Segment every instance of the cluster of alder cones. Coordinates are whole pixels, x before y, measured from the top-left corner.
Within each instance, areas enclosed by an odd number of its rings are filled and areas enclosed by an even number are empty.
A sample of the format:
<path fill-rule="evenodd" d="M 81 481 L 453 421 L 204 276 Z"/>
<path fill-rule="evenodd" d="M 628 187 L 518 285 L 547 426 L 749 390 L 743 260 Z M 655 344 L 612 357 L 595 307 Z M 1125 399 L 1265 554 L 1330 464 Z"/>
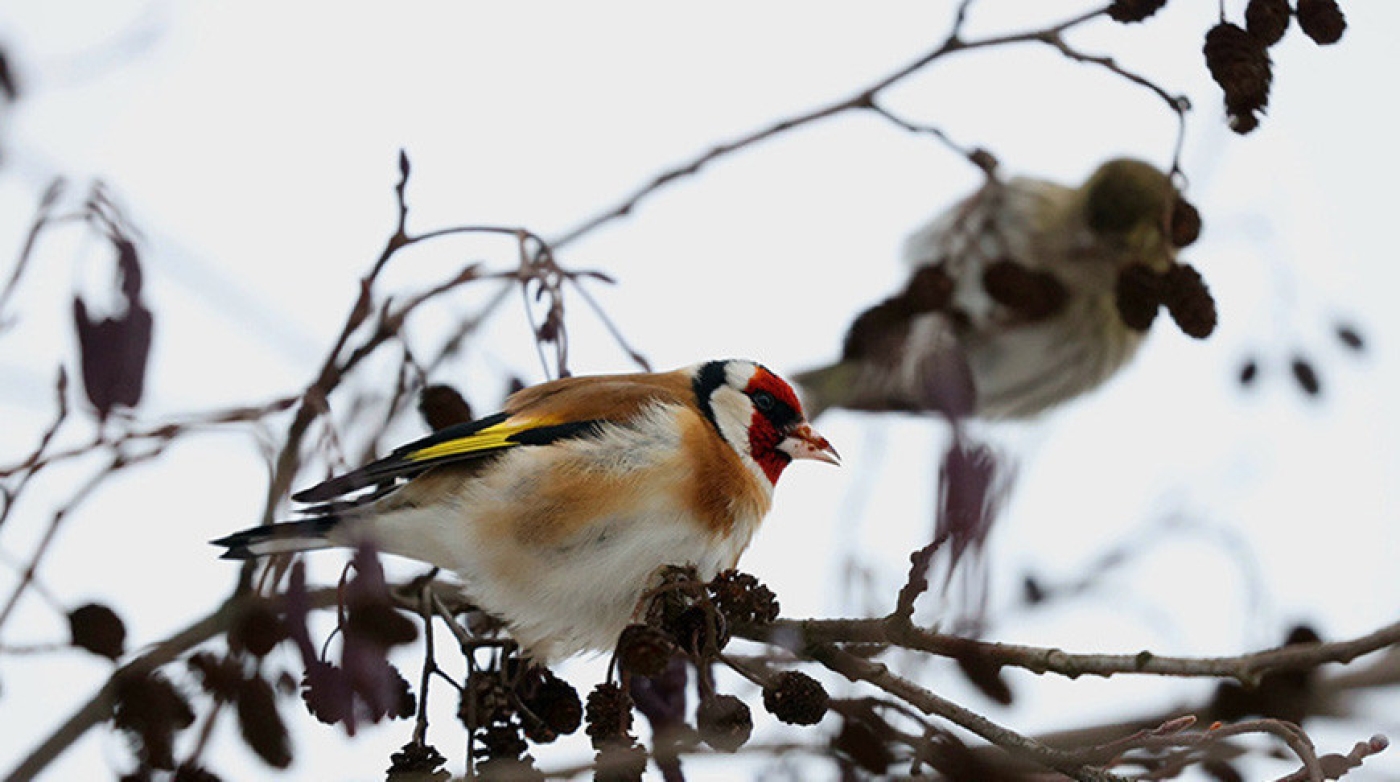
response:
<path fill-rule="evenodd" d="M 1249 0 L 1245 9 L 1244 28 L 1223 18 L 1206 33 L 1203 51 L 1211 77 L 1222 87 L 1226 112 L 1230 126 L 1236 133 L 1247 134 L 1259 125 L 1259 116 L 1267 107 L 1272 79 L 1272 64 L 1267 50 L 1282 40 L 1295 16 L 1300 30 L 1318 45 L 1330 45 L 1340 40 L 1347 26 L 1344 14 L 1335 0 L 1297 0 L 1292 4 L 1287 0 Z M 1165 6 L 1167 0 L 1116 0 L 1108 10 L 1109 16 L 1118 22 L 1129 23 L 1142 21 Z"/>

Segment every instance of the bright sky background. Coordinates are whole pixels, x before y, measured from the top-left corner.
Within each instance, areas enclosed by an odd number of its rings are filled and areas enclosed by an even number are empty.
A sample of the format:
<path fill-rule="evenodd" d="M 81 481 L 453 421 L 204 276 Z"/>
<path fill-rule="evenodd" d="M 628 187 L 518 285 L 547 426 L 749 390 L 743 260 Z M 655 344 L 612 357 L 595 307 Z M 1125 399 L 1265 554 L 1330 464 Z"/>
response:
<path fill-rule="evenodd" d="M 392 227 L 398 150 L 411 157 L 411 229 L 466 224 L 521 225 L 554 237 L 613 204 L 659 171 L 756 127 L 851 93 L 937 44 L 948 29 L 953 3 L 910 2 L 830 8 L 804 3 L 712 3 L 680 9 L 647 3 L 394 4 L 369 7 L 327 3 L 14 0 L 0 9 L 0 41 L 19 76 L 22 100 L 0 114 L 0 270 L 7 277 L 40 192 L 56 176 L 106 182 L 139 228 L 156 334 L 144 416 L 271 400 L 305 386 Z M 1276 643 L 1292 621 L 1313 621 L 1329 639 L 1360 633 L 1393 620 L 1400 593 L 1395 577 L 1400 371 L 1391 185 L 1400 175 L 1386 85 L 1396 72 L 1400 5 L 1344 2 L 1351 26 L 1340 45 L 1319 50 L 1295 28 L 1277 48 L 1271 109 L 1258 132 L 1242 140 L 1225 130 L 1199 48 L 1216 4 L 1177 1 L 1148 24 L 1127 29 L 1103 20 L 1070 37 L 1194 101 L 1183 162 L 1206 232 L 1183 256 L 1203 272 L 1221 307 L 1221 328 L 1204 344 L 1159 325 L 1134 365 L 1100 392 L 1032 424 L 992 426 L 984 434 L 1021 457 L 1021 483 L 991 545 L 995 602 L 1008 605 L 1024 572 L 1071 579 L 1107 550 L 1173 518 L 1194 529 L 1119 569 L 1094 596 L 1045 616 L 1012 615 L 992 636 L 1087 651 L 1229 654 Z M 631 215 L 566 249 L 563 264 L 607 271 L 619 285 L 592 288 L 630 340 L 661 369 L 736 354 L 791 372 L 832 358 L 852 316 L 902 283 L 897 247 L 906 233 L 977 185 L 978 173 L 948 150 L 871 117 L 845 115 L 739 153 L 656 195 Z M 204 541 L 257 521 L 267 474 L 253 437 L 201 436 L 107 485 L 66 523 L 41 577 L 64 604 L 107 599 L 125 616 L 135 646 L 159 640 L 227 594 L 234 573 Z M 785 475 L 774 512 L 742 564 L 776 589 L 789 616 L 887 612 L 911 550 L 927 538 L 940 423 L 836 413 L 820 421 L 846 466 L 799 465 Z M 1036 46 L 952 57 L 887 93 L 889 107 L 996 153 L 1008 170 L 1074 183 L 1105 158 L 1125 153 L 1168 164 L 1176 120 L 1153 94 Z M 0 337 L 0 463 L 22 459 L 50 418 L 56 367 L 76 368 L 68 298 L 102 279 L 102 248 L 71 231 L 43 243 L 17 297 L 21 325 Z M 1170 703 L 1207 691 L 1199 682 L 1012 680 L 1022 698 L 1010 712 L 987 704 L 944 667 L 931 672 L 941 691 L 1023 731 L 1068 727 L 1098 714 L 1130 714 L 1146 693 Z M 106 676 L 98 661 L 72 654 L 0 660 L 0 765 L 7 769 Z M 299 760 L 285 779 L 380 779 L 390 751 L 407 741 L 412 724 L 396 722 L 346 746 L 287 701 Z M 501 401 L 504 371 L 544 379 L 514 302 L 450 378 L 483 413 Z M 515 256 L 509 243 L 442 242 L 397 259 L 386 283 L 407 291 L 477 259 L 505 269 Z M 975 3 L 969 35 L 1017 30 L 1079 11 L 1080 2 L 1013 3 Z M 574 298 L 572 367 L 581 374 L 629 369 L 627 360 Z M 118 738 L 95 731 L 45 778 L 99 778 L 127 756 Z M 5 560 L 27 558 L 50 512 L 38 500 L 0 530 Z M 62 637 L 57 617 L 33 596 L 3 634 L 6 644 Z M 1378 710 L 1373 725 L 1311 728 L 1324 751 L 1344 751 L 1374 731 L 1400 736 L 1400 722 Z M 228 729 L 210 750 L 214 769 L 262 774 Z M 1287 375 L 1295 353 L 1318 366 L 1324 395 L 1310 402 Z M 445 716 L 435 720 L 437 744 L 460 772 L 460 732 Z M 1360 355 L 1341 348 L 1332 332 L 1343 321 L 1368 338 Z M 1241 393 L 1234 378 L 1247 355 L 1262 366 L 1257 386 Z M 85 474 L 76 469 L 35 487 L 57 497 Z M 840 573 L 855 560 L 871 584 L 854 592 Z M 331 579 L 342 559 L 324 553 L 311 572 Z M 572 667 L 581 690 L 596 681 L 597 664 Z M 447 321 L 441 309 L 412 324 L 428 333 Z M 1369 766 L 1400 775 L 1394 756 Z"/>

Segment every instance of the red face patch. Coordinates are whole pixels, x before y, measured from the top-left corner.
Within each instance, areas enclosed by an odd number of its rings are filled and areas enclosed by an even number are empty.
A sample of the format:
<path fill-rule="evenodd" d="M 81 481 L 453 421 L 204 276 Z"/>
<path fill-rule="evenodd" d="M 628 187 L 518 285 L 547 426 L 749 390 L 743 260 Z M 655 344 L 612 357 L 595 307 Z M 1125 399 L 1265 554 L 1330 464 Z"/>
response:
<path fill-rule="evenodd" d="M 759 366 L 744 391 L 751 395 L 761 390 L 770 392 L 778 401 L 787 404 L 800 418 L 803 413 L 801 404 L 794 391 L 788 383 L 764 367 Z"/>
<path fill-rule="evenodd" d="M 765 368 L 759 367 L 745 388 L 745 393 L 753 400 L 755 408 L 749 427 L 750 454 L 763 470 L 770 483 L 776 484 L 783 470 L 791 460 L 790 456 L 777 448 L 791 426 L 803 420 L 801 404 L 791 386 L 782 379 Z"/>

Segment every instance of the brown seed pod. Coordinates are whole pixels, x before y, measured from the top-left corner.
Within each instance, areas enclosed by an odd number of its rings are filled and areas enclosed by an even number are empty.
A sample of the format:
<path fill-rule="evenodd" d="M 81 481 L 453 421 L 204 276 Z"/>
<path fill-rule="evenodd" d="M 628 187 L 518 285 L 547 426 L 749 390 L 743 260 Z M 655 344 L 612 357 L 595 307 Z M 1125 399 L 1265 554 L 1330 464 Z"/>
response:
<path fill-rule="evenodd" d="M 752 731 L 752 719 L 750 711 L 746 704 L 736 696 L 725 694 L 716 694 L 701 700 L 696 715 L 696 722 L 701 738 L 714 749 L 724 752 L 735 752 L 746 743 Z"/>
<path fill-rule="evenodd" d="M 943 265 L 939 264 L 934 266 L 924 266 L 914 273 L 901 296 L 912 313 L 919 313 L 946 309 L 951 300 L 955 284 Z"/>
<path fill-rule="evenodd" d="M 1206 34 L 1203 50 L 1209 72 L 1223 90 L 1225 107 L 1231 121 L 1231 128 L 1241 134 L 1251 132 L 1258 124 L 1256 114 L 1267 107 L 1272 77 L 1272 66 L 1265 44 L 1242 28 L 1231 23 L 1221 21 Z"/>
<path fill-rule="evenodd" d="M 455 388 L 444 384 L 437 384 L 424 387 L 419 394 L 418 410 L 423 419 L 434 432 L 453 425 L 472 421 L 474 417 L 471 407 Z"/>
<path fill-rule="evenodd" d="M 543 666 L 534 666 L 516 684 L 515 691 L 523 708 L 520 715 L 527 737 L 536 743 L 550 743 L 559 736 L 573 734 L 582 722 L 583 708 L 577 692 L 571 685 Z"/>
<path fill-rule="evenodd" d="M 624 741 L 615 741 L 598 748 L 595 758 L 594 782 L 641 782 L 648 762 L 648 752 L 633 740 Z"/>
<path fill-rule="evenodd" d="M 676 616 L 674 621 L 663 628 L 674 638 L 681 648 L 692 654 L 705 654 L 712 650 L 722 650 L 731 638 L 725 615 L 708 604 L 697 604 L 689 607 Z"/>
<path fill-rule="evenodd" d="M 1300 28 L 1318 45 L 1330 45 L 1340 40 L 1347 26 L 1345 17 L 1335 0 L 1297 0 L 1296 12 Z"/>
<path fill-rule="evenodd" d="M 1169 227 L 1170 240 L 1173 247 L 1180 248 L 1193 244 L 1199 237 L 1202 226 L 1202 222 L 1200 214 L 1196 207 L 1179 194 L 1174 200 Z"/>
<path fill-rule="evenodd" d="M 255 657 L 263 657 L 288 636 L 286 627 L 272 601 L 259 597 L 246 604 L 232 619 L 227 635 L 227 639 L 231 649 L 242 650 Z"/>
<path fill-rule="evenodd" d="M 113 610 L 103 604 L 89 603 L 71 611 L 68 615 L 71 645 L 115 661 L 123 655 L 126 633 L 124 623 Z"/>
<path fill-rule="evenodd" d="M 218 702 L 233 702 L 244 678 L 242 662 L 230 656 L 219 656 L 209 652 L 200 652 L 191 656 L 187 661 L 187 665 L 191 671 L 195 673 L 200 682 L 202 689 Z"/>
<path fill-rule="evenodd" d="M 616 650 L 616 657 L 619 668 L 631 674 L 650 677 L 658 675 L 665 670 L 671 657 L 676 651 L 676 646 L 663 631 L 643 624 L 633 624 L 625 628 L 619 637 Z"/>
<path fill-rule="evenodd" d="M 1189 336 L 1202 340 L 1213 332 L 1217 323 L 1217 315 L 1215 303 L 1199 272 L 1188 264 L 1179 264 L 1171 268 L 1163 277 L 1164 285 L 1163 301 L 1174 321 Z"/>
<path fill-rule="evenodd" d="M 169 770 L 174 768 L 174 739 L 176 733 L 189 727 L 195 721 L 195 714 L 187 698 L 159 670 L 143 673 L 128 669 L 119 672 L 112 678 L 114 703 L 112 714 L 112 725 L 132 738 L 140 762 L 157 769 Z"/>
<path fill-rule="evenodd" d="M 1232 23 L 1222 22 L 1208 30 L 1203 48 L 1209 72 L 1225 93 L 1226 105 L 1232 112 L 1261 110 L 1267 106 L 1272 77 L 1270 60 L 1265 46 L 1247 31 Z"/>
<path fill-rule="evenodd" d="M 731 569 L 719 574 L 706 586 L 716 607 L 729 623 L 763 625 L 771 622 L 779 616 L 780 606 L 773 592 L 752 575 Z"/>
<path fill-rule="evenodd" d="M 854 359 L 883 356 L 900 349 L 911 320 L 917 315 L 928 312 L 948 310 L 955 284 L 943 265 L 923 266 L 915 272 L 903 291 L 872 306 L 860 314 L 848 329 L 842 352 L 843 359 Z"/>
<path fill-rule="evenodd" d="M 1266 46 L 1272 46 L 1282 39 L 1288 27 L 1292 13 L 1288 0 L 1249 0 L 1245 12 L 1246 29 L 1253 36 Z"/>
<path fill-rule="evenodd" d="M 266 763 L 274 768 L 283 769 L 290 765 L 293 758 L 288 731 L 276 707 L 275 693 L 271 684 L 260 676 L 254 675 L 244 680 L 236 695 L 235 706 L 240 731 L 246 745 Z"/>
<path fill-rule="evenodd" d="M 1069 296 L 1067 288 L 1050 272 L 1031 270 L 1011 259 L 1002 259 L 987 266 L 982 275 L 983 288 L 991 298 L 1030 322 L 1037 322 L 1050 318 L 1062 311 Z"/>
<path fill-rule="evenodd" d="M 515 710 L 508 690 L 497 672 L 489 671 L 480 671 L 470 674 L 459 698 L 458 717 L 466 728 L 473 730 L 489 725 L 508 721 Z"/>
<path fill-rule="evenodd" d="M 1321 382 L 1316 370 L 1311 362 L 1300 356 L 1295 356 L 1290 363 L 1290 369 L 1296 382 L 1308 397 L 1318 397 L 1321 392 Z"/>
<path fill-rule="evenodd" d="M 1161 303 L 1162 291 L 1162 284 L 1159 277 L 1148 267 L 1138 262 L 1122 269 L 1115 287 L 1115 303 L 1120 317 L 1126 326 L 1137 331 L 1147 331 L 1154 321 Z"/>
<path fill-rule="evenodd" d="M 799 671 L 785 671 L 772 679 L 763 687 L 763 701 L 765 709 L 782 722 L 798 725 L 811 725 L 821 721 L 828 709 L 830 700 L 828 693 L 816 679 Z"/>
<path fill-rule="evenodd" d="M 448 761 L 433 745 L 410 742 L 391 755 L 391 766 L 388 772 L 391 777 L 395 772 L 406 774 L 419 773 L 429 776 Z"/>
<path fill-rule="evenodd" d="M 597 685 L 588 696 L 585 710 L 586 732 L 593 742 L 594 747 L 598 748 L 605 743 L 625 738 L 632 726 L 632 702 L 630 697 L 618 684 L 611 682 L 604 682 Z"/>
<path fill-rule="evenodd" d="M 1342 323 L 1335 326 L 1335 332 L 1336 336 L 1341 343 L 1350 350 L 1359 352 L 1365 349 L 1365 341 L 1360 330 L 1350 324 Z"/>
<path fill-rule="evenodd" d="M 1115 0 L 1107 10 L 1109 17 L 1120 23 L 1133 23 L 1140 22 L 1151 16 L 1165 6 L 1167 0 Z"/>

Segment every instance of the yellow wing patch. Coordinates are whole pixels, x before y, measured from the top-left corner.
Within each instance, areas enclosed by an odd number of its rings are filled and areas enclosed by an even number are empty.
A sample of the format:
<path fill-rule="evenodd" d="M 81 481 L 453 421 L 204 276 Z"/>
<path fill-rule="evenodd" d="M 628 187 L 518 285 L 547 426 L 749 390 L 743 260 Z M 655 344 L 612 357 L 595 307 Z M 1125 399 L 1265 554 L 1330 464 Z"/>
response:
<path fill-rule="evenodd" d="M 521 445 L 545 445 L 566 438 L 586 436 L 606 423 L 600 420 L 566 421 L 552 415 L 521 417 L 501 413 L 494 416 L 444 429 L 419 441 L 403 446 L 387 456 L 358 469 L 329 479 L 292 496 L 298 502 L 324 502 L 368 486 L 383 484 L 400 476 L 414 476 L 435 465 L 473 459 Z"/>
<path fill-rule="evenodd" d="M 468 454 L 502 449 L 519 445 L 512 437 L 522 432 L 553 425 L 555 421 L 549 419 L 535 418 L 523 421 L 507 421 L 492 425 L 470 435 L 444 441 L 404 454 L 403 458 L 413 462 L 429 461 Z"/>

